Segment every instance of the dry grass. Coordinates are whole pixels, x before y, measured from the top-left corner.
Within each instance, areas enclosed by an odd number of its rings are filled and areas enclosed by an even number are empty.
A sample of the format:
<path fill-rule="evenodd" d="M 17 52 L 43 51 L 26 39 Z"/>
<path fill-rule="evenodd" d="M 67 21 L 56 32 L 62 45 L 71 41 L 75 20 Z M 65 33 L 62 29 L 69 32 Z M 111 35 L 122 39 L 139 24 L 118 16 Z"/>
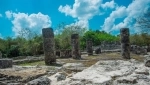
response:
<path fill-rule="evenodd" d="M 143 62 L 144 62 L 144 58 L 143 55 L 139 55 L 131 53 L 131 58 L 132 58 L 138 61 Z"/>
<path fill-rule="evenodd" d="M 123 58 L 121 56 L 120 52 L 115 52 L 111 53 L 102 53 L 97 55 L 85 56 L 83 55 L 81 60 L 72 59 L 72 58 L 61 59 L 57 59 L 57 62 L 64 62 L 64 64 L 67 63 L 82 63 L 87 67 L 88 67 L 96 63 L 97 61 L 102 60 L 123 60 Z M 33 66 L 37 65 L 41 66 L 45 65 L 44 61 L 39 61 L 37 62 L 29 63 L 19 64 L 22 66 Z M 145 61 L 144 60 L 144 59 L 141 55 L 131 54 L 133 53 L 130 54 L 131 58 L 132 58 L 141 62 Z M 55 66 L 54 64 L 53 66 Z"/>
<path fill-rule="evenodd" d="M 45 62 L 43 61 L 39 61 L 35 62 L 29 63 L 18 64 L 21 66 L 35 66 L 36 65 L 41 66 L 45 65 Z"/>

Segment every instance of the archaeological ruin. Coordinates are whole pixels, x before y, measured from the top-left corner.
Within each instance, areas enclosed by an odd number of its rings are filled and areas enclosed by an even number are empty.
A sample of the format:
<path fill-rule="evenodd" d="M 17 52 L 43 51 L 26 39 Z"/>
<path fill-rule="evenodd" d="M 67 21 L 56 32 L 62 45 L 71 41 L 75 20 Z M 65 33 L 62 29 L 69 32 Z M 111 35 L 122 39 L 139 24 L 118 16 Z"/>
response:
<path fill-rule="evenodd" d="M 53 29 L 51 28 L 44 28 L 42 29 L 43 39 L 43 46 L 45 58 L 45 64 L 48 65 L 49 65 L 56 62 L 55 49 L 54 36 Z"/>
<path fill-rule="evenodd" d="M 88 39 L 87 41 L 86 39 L 86 47 L 88 55 L 93 55 L 93 50 L 92 46 L 93 46 L 92 40 Z"/>
<path fill-rule="evenodd" d="M 121 28 L 120 30 L 120 34 L 121 40 L 120 38 L 121 42 L 121 53 L 122 57 L 126 59 L 130 59 L 130 46 L 129 33 L 129 28 Z"/>
<path fill-rule="evenodd" d="M 71 35 L 71 39 L 72 53 L 72 58 L 77 59 L 81 59 L 80 49 L 79 44 L 79 35 L 77 34 L 73 34 Z"/>

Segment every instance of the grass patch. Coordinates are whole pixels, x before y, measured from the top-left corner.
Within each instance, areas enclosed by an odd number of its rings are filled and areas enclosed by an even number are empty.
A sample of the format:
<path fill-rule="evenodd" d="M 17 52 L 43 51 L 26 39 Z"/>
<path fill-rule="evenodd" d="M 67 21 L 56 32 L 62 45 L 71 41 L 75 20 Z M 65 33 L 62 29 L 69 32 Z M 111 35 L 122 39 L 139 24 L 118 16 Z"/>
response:
<path fill-rule="evenodd" d="M 132 58 L 138 61 L 143 62 L 144 62 L 144 57 L 141 56 L 143 55 L 132 54 L 131 52 L 131 58 Z"/>
<path fill-rule="evenodd" d="M 83 62 L 83 64 L 86 66 L 84 67 L 89 67 L 93 65 L 99 61 L 95 59 L 94 59 L 92 60 L 91 60 Z"/>
<path fill-rule="evenodd" d="M 45 62 L 43 61 L 39 61 L 35 62 L 29 63 L 18 64 L 21 66 L 35 66 L 36 65 L 41 66 L 45 65 Z"/>
<path fill-rule="evenodd" d="M 100 60 L 120 60 L 124 59 L 121 57 L 121 53 L 119 52 L 114 52 L 110 53 L 102 53 L 97 55 L 85 56 L 82 58 L 84 59 L 78 60 L 70 58 L 62 59 L 57 59 L 57 62 L 72 63 L 82 63 L 87 67 L 88 67 L 94 64 Z M 20 66 L 37 66 L 35 65 L 41 66 L 45 66 L 45 62 L 43 61 L 36 61 L 38 62 L 26 63 L 20 64 Z M 131 53 L 130 52 L 131 59 L 134 59 L 138 61 L 143 62 L 144 61 L 144 57 L 140 56 L 142 55 L 138 55 Z M 61 64 L 55 63 L 49 66 L 58 66 L 59 67 L 63 65 Z"/>

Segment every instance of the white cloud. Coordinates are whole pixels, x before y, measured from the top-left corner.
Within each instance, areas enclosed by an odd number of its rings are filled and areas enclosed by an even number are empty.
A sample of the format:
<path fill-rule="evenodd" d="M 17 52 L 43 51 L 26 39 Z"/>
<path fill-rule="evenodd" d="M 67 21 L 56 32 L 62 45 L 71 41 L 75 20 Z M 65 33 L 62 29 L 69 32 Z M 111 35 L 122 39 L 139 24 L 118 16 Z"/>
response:
<path fill-rule="evenodd" d="M 123 7 L 118 7 L 114 12 L 113 10 L 109 17 L 106 18 L 103 26 L 102 27 L 105 31 L 110 32 L 112 27 L 114 26 L 115 19 L 118 18 L 122 18 L 126 16 L 127 15 L 126 8 L 127 7 L 121 6 Z"/>
<path fill-rule="evenodd" d="M 88 28 L 89 25 L 87 20 L 78 20 L 80 21 L 76 21 L 76 22 L 69 25 L 66 26 L 78 26 L 82 28 Z"/>
<path fill-rule="evenodd" d="M 150 0 L 134 0 L 127 8 L 123 7 L 119 7 L 114 11 L 110 14 L 110 16 L 106 18 L 103 27 L 102 25 L 103 30 L 107 31 L 108 32 L 114 30 L 119 30 L 120 28 L 127 27 L 131 29 L 131 30 L 138 31 L 138 29 L 134 28 L 134 22 L 136 18 L 142 15 L 149 5 L 150 4 Z M 114 23 L 117 18 L 122 18 L 125 17 L 123 21 L 118 24 L 116 24 Z"/>
<path fill-rule="evenodd" d="M 6 15 L 8 18 L 12 18 L 11 21 L 12 19 L 11 23 L 12 21 L 13 26 L 12 30 L 14 31 L 16 36 L 20 34 L 18 33 L 22 30 L 21 29 L 27 28 L 36 33 L 41 33 L 41 29 L 46 27 L 50 27 L 51 25 L 51 20 L 49 16 L 47 15 L 45 15 L 39 12 L 40 13 L 34 14 L 35 13 L 28 15 L 30 14 L 22 13 L 18 12 L 20 13 L 13 13 L 9 11 L 8 12 L 7 10 Z"/>
<path fill-rule="evenodd" d="M 7 18 L 9 19 L 12 18 L 13 15 L 11 14 L 13 14 L 12 11 L 6 11 L 5 13 Z"/>
<path fill-rule="evenodd" d="M 99 8 L 101 4 L 102 0 L 75 0 L 75 3 L 73 5 L 73 7 L 72 7 L 68 5 L 64 6 L 63 8 L 62 4 L 58 9 L 59 11 L 66 14 L 67 15 L 69 15 L 73 17 L 74 18 L 83 19 L 81 20 L 85 19 L 83 20 L 87 19 L 86 20 L 92 19 L 91 18 L 99 13 Z"/>
<path fill-rule="evenodd" d="M 109 8 L 111 9 L 115 9 L 117 6 L 117 4 L 113 1 L 115 0 L 111 0 L 110 2 L 103 3 L 102 4 L 103 0 L 75 0 L 75 2 L 72 6 L 70 5 L 62 6 L 61 4 L 58 9 L 61 13 L 65 13 L 66 16 L 72 16 L 73 18 L 77 18 L 78 20 L 74 23 L 70 24 L 71 26 L 74 25 L 78 25 L 83 27 L 87 27 L 88 29 L 89 25 L 89 20 L 93 18 L 94 16 L 99 15 L 99 16 L 104 14 L 104 11 Z"/>
<path fill-rule="evenodd" d="M 89 25 L 88 20 L 92 19 L 94 17 L 92 16 L 98 15 L 100 14 L 100 10 L 99 9 L 102 2 L 102 0 L 75 0 L 75 4 L 74 2 L 73 6 L 68 5 L 64 6 L 61 5 L 58 9 L 61 13 L 65 13 L 66 16 L 72 16 L 73 18 L 77 18 L 78 20 L 74 23 L 70 24 L 70 26 L 74 25 L 77 26 L 81 26 L 82 28 L 86 28 L 84 27 L 88 28 Z"/>
<path fill-rule="evenodd" d="M 111 0 L 110 2 L 107 2 L 101 5 L 102 8 L 105 9 L 109 8 L 112 9 L 116 8 L 117 4 L 113 1 L 115 0 Z"/>
<path fill-rule="evenodd" d="M 2 14 L 0 14 L 0 17 L 2 17 Z"/>

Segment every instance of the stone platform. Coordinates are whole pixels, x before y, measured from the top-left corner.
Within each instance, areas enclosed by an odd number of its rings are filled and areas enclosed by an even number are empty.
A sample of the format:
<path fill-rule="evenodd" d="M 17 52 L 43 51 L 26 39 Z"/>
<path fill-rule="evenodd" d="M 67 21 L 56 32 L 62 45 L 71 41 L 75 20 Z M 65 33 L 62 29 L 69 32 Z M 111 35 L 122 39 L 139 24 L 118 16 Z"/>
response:
<path fill-rule="evenodd" d="M 13 62 L 12 59 L 0 59 L 0 69 L 9 68 L 11 68 L 13 66 Z"/>

